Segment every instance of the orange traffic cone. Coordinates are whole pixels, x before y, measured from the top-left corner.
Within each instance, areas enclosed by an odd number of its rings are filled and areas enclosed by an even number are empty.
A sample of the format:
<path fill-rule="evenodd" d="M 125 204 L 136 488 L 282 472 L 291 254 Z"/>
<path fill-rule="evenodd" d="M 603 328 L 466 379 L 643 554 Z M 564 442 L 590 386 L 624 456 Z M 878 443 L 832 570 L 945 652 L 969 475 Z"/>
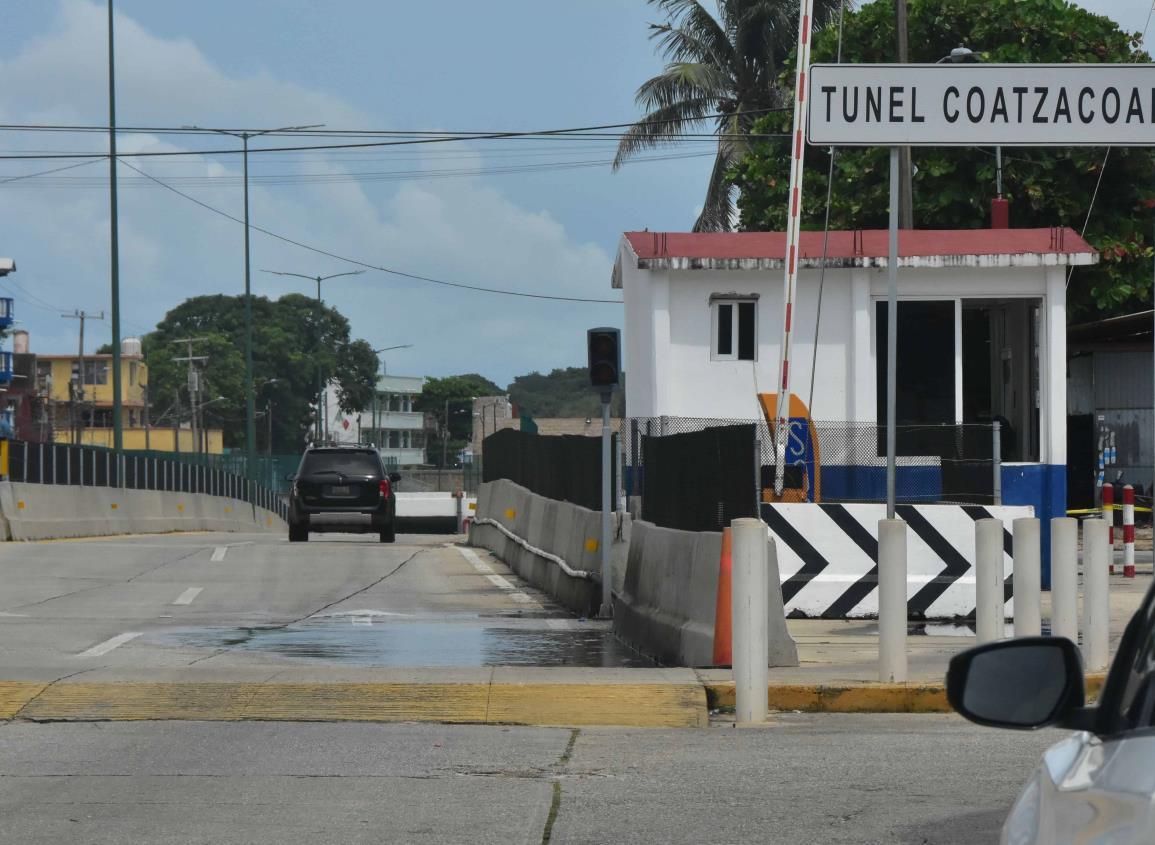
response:
<path fill-rule="evenodd" d="M 732 567 L 731 553 L 732 549 L 731 528 L 724 528 L 723 532 L 717 593 L 714 638 L 713 665 L 720 667 L 728 667 L 732 665 Z"/>

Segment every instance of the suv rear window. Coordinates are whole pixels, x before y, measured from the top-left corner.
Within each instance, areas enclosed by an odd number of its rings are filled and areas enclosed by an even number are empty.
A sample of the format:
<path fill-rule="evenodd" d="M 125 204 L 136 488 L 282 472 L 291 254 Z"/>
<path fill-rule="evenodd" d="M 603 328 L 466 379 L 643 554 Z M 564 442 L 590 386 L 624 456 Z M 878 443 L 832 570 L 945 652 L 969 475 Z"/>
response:
<path fill-rule="evenodd" d="M 330 451 L 314 451 L 306 454 L 299 472 L 304 475 L 326 470 L 352 475 L 379 475 L 381 470 L 379 461 L 375 454 L 368 452 L 345 450 L 332 450 Z"/>

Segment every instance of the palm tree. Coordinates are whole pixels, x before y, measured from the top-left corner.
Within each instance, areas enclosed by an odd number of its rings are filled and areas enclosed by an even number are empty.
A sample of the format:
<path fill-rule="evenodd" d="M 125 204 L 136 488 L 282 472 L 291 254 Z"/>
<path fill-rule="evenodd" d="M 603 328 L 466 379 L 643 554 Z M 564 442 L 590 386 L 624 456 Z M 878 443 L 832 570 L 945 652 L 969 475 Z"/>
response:
<path fill-rule="evenodd" d="M 769 110 L 789 106 L 789 93 L 778 86 L 782 65 L 796 45 L 798 0 L 717 0 L 718 18 L 708 12 L 700 0 L 647 0 L 666 14 L 667 23 L 650 24 L 651 36 L 668 62 L 663 72 L 640 85 L 635 99 L 646 115 L 623 135 L 612 167 L 616 170 L 637 152 L 671 142 L 701 124 L 712 120 L 718 135 L 717 152 L 701 213 L 694 225 L 694 231 L 729 231 L 734 210 L 733 185 L 726 175 L 748 148 L 747 138 L 755 121 Z M 841 0 L 814 0 L 815 27 L 822 25 L 838 7 Z"/>

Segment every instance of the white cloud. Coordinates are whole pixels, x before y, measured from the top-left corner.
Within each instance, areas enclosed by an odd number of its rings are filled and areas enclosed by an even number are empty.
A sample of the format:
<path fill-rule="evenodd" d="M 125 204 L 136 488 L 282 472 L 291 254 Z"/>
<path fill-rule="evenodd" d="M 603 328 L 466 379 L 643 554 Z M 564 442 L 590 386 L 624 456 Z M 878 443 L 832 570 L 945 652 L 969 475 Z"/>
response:
<path fill-rule="evenodd" d="M 299 186 L 252 185 L 250 202 L 254 224 L 342 255 L 454 281 L 542 293 L 609 298 L 610 257 L 597 245 L 574 243 L 548 209 L 520 207 L 480 177 L 400 183 L 346 183 Z M 350 318 L 355 333 L 380 346 L 403 342 L 416 344 L 389 362 L 391 370 L 436 374 L 477 370 L 501 382 L 518 373 L 580 362 L 586 325 L 618 321 L 617 308 L 546 303 L 443 289 L 374 272 L 328 285 L 324 296 Z M 159 38 L 121 14 L 117 20 L 118 102 L 121 125 L 276 125 L 323 122 L 333 127 L 389 125 L 388 114 L 360 114 L 337 96 L 277 80 L 271 71 L 244 78 L 229 78 L 189 40 Z M 122 167 L 121 216 L 122 296 L 127 333 L 152 324 L 188 295 L 242 291 L 242 227 L 143 180 Z M 28 179 L 0 205 L 0 252 L 17 257 L 20 284 L 63 308 L 107 309 L 107 192 L 98 187 L 48 188 Z M 105 7 L 85 0 L 62 0 L 52 30 L 15 48 L 1 65 L 0 113 L 15 121 L 104 122 Z M 195 198 L 240 217 L 239 159 L 129 159 L 158 178 L 232 176 L 231 180 L 186 188 Z M 330 274 L 351 266 L 253 233 L 253 290 L 266 295 L 313 289 L 260 273 L 261 268 Z M 20 311 L 34 333 L 33 350 L 47 351 L 69 345 L 71 328 L 46 310 Z M 252 159 L 252 173 L 341 173 L 364 165 L 328 160 Z M 180 137 L 139 134 L 120 138 L 124 151 L 179 149 Z M 481 161 L 460 144 L 437 146 L 440 156 L 452 145 L 462 157 L 448 166 L 466 168 Z M 106 176 L 107 164 L 97 163 L 60 176 Z M 102 136 L 81 136 L 83 149 L 103 149 Z M 24 142 L 35 148 L 61 140 L 36 136 Z M 426 157 L 427 167 L 446 167 L 444 158 Z M 48 169 L 36 163 L 2 173 Z M 404 169 L 417 166 L 408 162 L 371 169 Z M 221 137 L 221 149 L 234 141 Z"/>

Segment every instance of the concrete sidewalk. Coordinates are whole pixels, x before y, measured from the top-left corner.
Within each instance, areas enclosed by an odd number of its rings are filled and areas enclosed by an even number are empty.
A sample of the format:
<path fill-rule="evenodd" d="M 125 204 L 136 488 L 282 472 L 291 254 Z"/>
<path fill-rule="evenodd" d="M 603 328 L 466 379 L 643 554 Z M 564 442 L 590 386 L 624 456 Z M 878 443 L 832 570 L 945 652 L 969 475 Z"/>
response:
<path fill-rule="evenodd" d="M 771 709 L 838 712 L 947 712 L 944 680 L 951 656 L 976 644 L 973 628 L 960 623 L 911 623 L 908 641 L 908 684 L 879 684 L 877 661 L 877 622 L 873 620 L 829 620 L 791 619 L 787 624 L 798 645 L 800 663 L 799 667 L 769 669 Z M 1140 567 L 1136 579 L 1123 578 L 1120 569 L 1110 579 L 1111 600 L 1110 647 L 1112 658 L 1125 628 L 1152 583 L 1150 566 Z M 733 705 L 733 678 L 729 669 L 706 669 L 697 671 L 713 708 Z M 1042 612 L 1045 634 L 1050 620 L 1050 592 L 1044 592 Z M 1089 694 L 1096 693 L 1103 676 L 1090 676 L 1087 685 Z M 1007 637 L 1014 636 L 1013 625 L 1007 624 Z"/>

